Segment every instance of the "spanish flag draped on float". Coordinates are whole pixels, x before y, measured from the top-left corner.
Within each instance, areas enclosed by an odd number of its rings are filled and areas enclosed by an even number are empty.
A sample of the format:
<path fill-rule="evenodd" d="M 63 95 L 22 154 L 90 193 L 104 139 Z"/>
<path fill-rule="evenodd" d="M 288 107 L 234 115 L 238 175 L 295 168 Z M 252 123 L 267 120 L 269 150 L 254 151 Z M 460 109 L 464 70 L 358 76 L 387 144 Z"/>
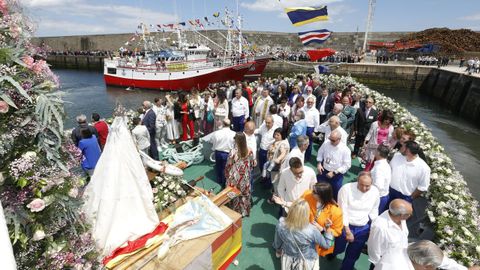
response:
<path fill-rule="evenodd" d="M 312 22 L 328 20 L 328 15 L 327 6 L 320 7 L 299 7 L 285 8 L 285 11 L 294 26 L 301 26 Z"/>

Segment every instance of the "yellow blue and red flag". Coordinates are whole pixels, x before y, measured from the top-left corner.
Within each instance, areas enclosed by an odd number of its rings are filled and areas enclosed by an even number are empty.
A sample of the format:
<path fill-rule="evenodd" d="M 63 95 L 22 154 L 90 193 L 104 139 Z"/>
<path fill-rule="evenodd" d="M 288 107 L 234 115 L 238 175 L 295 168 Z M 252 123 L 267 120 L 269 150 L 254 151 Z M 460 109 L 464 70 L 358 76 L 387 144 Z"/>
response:
<path fill-rule="evenodd" d="M 299 7 L 285 8 L 285 11 L 294 26 L 301 26 L 312 22 L 328 20 L 328 15 L 327 6 L 320 7 Z"/>

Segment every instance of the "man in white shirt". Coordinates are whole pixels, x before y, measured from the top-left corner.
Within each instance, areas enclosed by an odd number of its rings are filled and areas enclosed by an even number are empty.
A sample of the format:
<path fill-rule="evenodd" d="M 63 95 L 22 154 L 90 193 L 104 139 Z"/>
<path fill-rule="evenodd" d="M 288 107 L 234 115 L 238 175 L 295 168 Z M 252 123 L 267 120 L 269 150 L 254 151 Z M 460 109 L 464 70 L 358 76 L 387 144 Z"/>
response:
<path fill-rule="evenodd" d="M 167 124 L 166 117 L 166 106 L 163 105 L 164 102 L 163 99 L 157 97 L 157 98 L 154 99 L 154 106 L 153 106 L 156 116 L 156 134 L 155 138 L 157 145 L 157 146 L 162 146 L 166 144 L 165 140 L 166 134 L 166 122 Z"/>
<path fill-rule="evenodd" d="M 135 127 L 132 131 L 132 134 L 133 140 L 138 149 L 148 155 L 148 150 L 150 146 L 150 136 L 146 126 L 140 124 L 141 122 L 140 118 L 136 117 L 137 118 L 133 118 L 132 122 Z"/>
<path fill-rule="evenodd" d="M 253 172 L 256 166 L 257 162 L 256 158 L 257 154 L 257 139 L 254 133 L 255 131 L 255 123 L 252 121 L 247 121 L 245 124 L 244 131 L 245 137 L 246 135 L 247 146 L 250 151 L 252 151 L 253 157 L 253 164 L 252 171 L 250 174 L 250 179 L 251 187 L 250 189 L 252 193 L 253 191 Z"/>
<path fill-rule="evenodd" d="M 301 135 L 296 138 L 296 145 L 289 153 L 285 158 L 281 165 L 280 170 L 281 171 L 289 167 L 289 162 L 291 158 L 296 157 L 300 159 L 303 165 L 304 163 L 304 156 L 305 152 L 308 147 L 309 143 L 309 138 L 305 135 Z"/>
<path fill-rule="evenodd" d="M 219 130 L 215 131 L 209 138 L 209 142 L 212 143 L 212 148 L 215 152 L 215 162 L 216 180 L 223 188 L 225 185 L 225 174 L 224 172 L 229 153 L 233 149 L 234 145 L 234 137 L 236 133 L 229 128 L 231 123 L 229 119 L 223 119 L 223 127 Z"/>
<path fill-rule="evenodd" d="M 248 100 L 244 97 L 242 95 L 242 91 L 241 89 L 237 89 L 236 91 L 235 89 L 235 98 L 233 98 L 231 104 L 232 102 L 231 110 L 232 114 L 233 130 L 237 132 L 243 132 L 245 123 L 247 118 L 249 117 L 249 107 Z"/>
<path fill-rule="evenodd" d="M 306 86 L 305 88 L 305 92 L 302 96 L 304 97 L 305 101 L 308 101 L 309 98 L 313 98 L 314 102 L 314 108 L 316 103 L 316 98 L 314 94 L 313 93 L 313 88 L 310 86 Z"/>
<path fill-rule="evenodd" d="M 314 98 L 310 97 L 307 99 L 307 103 L 303 110 L 304 110 L 306 123 L 307 123 L 307 129 L 306 134 L 309 138 L 310 142 L 313 142 L 313 134 L 314 130 L 318 130 L 320 122 L 319 117 L 319 113 L 317 109 L 315 107 L 315 102 Z M 305 159 L 308 163 L 311 157 L 312 147 L 313 144 L 309 144 L 309 145 L 305 153 Z"/>
<path fill-rule="evenodd" d="M 274 195 L 273 200 L 287 210 L 290 205 L 296 200 L 300 198 L 305 191 L 312 189 L 316 182 L 316 176 L 314 170 L 311 168 L 303 165 L 302 161 L 297 157 L 292 157 L 289 162 L 289 167 L 281 171 L 281 174 L 278 186 L 278 196 Z"/>
<path fill-rule="evenodd" d="M 368 239 L 370 228 L 370 221 L 375 219 L 378 215 L 378 208 L 380 199 L 378 189 L 372 185 L 372 180 L 370 172 L 363 171 L 358 176 L 358 182 L 348 183 L 341 187 L 338 196 L 338 203 L 343 213 L 343 219 L 345 235 L 337 238 L 336 237 L 334 254 L 338 254 L 344 251 L 346 252 L 342 263 L 341 270 L 353 270 L 355 263 L 358 259 L 365 244 Z"/>
<path fill-rule="evenodd" d="M 278 107 L 278 116 L 279 114 L 282 118 L 284 122 L 289 120 L 291 109 L 289 105 L 288 104 L 288 99 L 286 96 L 282 96 L 284 97 L 281 97 L 279 106 Z"/>
<path fill-rule="evenodd" d="M 428 240 L 421 240 L 416 242 L 409 245 L 407 249 L 407 253 L 412 264 L 412 269 L 419 270 L 433 270 L 437 269 L 452 270 L 480 270 L 480 266 L 473 266 L 469 268 L 459 264 L 455 260 L 451 259 L 444 255 L 443 251 L 434 243 Z"/>
<path fill-rule="evenodd" d="M 275 103 L 274 102 L 272 98 L 271 98 L 269 94 L 269 90 L 266 88 L 264 88 L 261 93 L 261 97 L 260 95 L 255 102 L 253 112 L 254 119 L 256 124 L 256 126 L 260 126 L 269 114 L 269 110 L 270 106 Z"/>
<path fill-rule="evenodd" d="M 269 109 L 269 114 L 272 116 L 274 124 L 277 128 L 283 128 L 283 121 L 284 121 L 282 117 L 278 114 L 278 110 L 277 105 L 273 104 L 272 104 Z"/>
<path fill-rule="evenodd" d="M 317 180 L 320 182 L 327 182 L 332 185 L 333 193 L 335 200 L 337 200 L 338 193 L 342 185 L 343 179 L 343 175 L 348 171 L 351 166 L 351 151 L 345 144 L 341 143 L 342 134 L 338 131 L 334 130 L 320 148 L 318 152 L 317 159 L 318 164 L 317 165 L 318 173 Z"/>
<path fill-rule="evenodd" d="M 339 117 L 334 115 L 335 116 L 330 117 L 328 121 L 325 122 L 320 125 L 319 126 L 317 131 L 319 131 L 325 134 L 324 137 L 325 139 L 324 144 L 327 140 L 327 139 L 332 131 L 335 130 L 339 131 L 342 135 L 342 140 L 341 142 L 346 145 L 348 136 L 347 132 L 340 126 L 340 119 Z"/>
<path fill-rule="evenodd" d="M 274 139 L 273 135 L 276 128 L 273 123 L 273 119 L 270 115 L 265 118 L 265 122 L 256 130 L 255 129 L 255 134 L 259 135 L 261 136 L 260 145 L 258 156 L 258 161 L 259 169 L 262 170 L 264 166 L 268 159 L 267 160 L 267 155 L 269 147 L 271 146 L 275 139 Z M 267 187 L 269 186 L 267 180 Z"/>
<path fill-rule="evenodd" d="M 418 155 L 420 147 L 415 141 L 406 141 L 400 149 L 400 153 L 396 153 L 390 162 L 390 165 L 392 169 L 392 174 L 389 193 L 389 200 L 391 201 L 397 198 L 400 198 L 411 202 L 428 190 L 430 182 L 430 173 L 431 171 L 429 167 Z"/>
<path fill-rule="evenodd" d="M 371 226 L 370 234 L 367 245 L 368 249 L 369 261 L 375 265 L 374 270 L 408 270 L 411 264 L 407 254 L 408 240 L 408 234 L 409 232 L 405 221 L 411 216 L 413 210 L 410 203 L 401 199 L 396 199 L 391 202 L 389 206 L 389 210 L 384 212 L 375 219 Z"/>
<path fill-rule="evenodd" d="M 371 171 L 373 181 L 373 185 L 377 187 L 379 191 L 380 201 L 378 210 L 379 214 L 383 213 L 388 208 L 389 194 L 389 188 L 391 180 L 391 168 L 387 161 L 390 150 L 388 146 L 382 144 L 378 146 L 375 155 L 375 160 L 373 168 Z"/>

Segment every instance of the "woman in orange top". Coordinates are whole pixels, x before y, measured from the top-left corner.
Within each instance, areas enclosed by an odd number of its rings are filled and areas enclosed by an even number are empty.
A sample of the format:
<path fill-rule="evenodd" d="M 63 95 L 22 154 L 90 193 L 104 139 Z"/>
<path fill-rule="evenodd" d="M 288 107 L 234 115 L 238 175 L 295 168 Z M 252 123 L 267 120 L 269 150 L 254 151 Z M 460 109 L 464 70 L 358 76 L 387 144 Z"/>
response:
<path fill-rule="evenodd" d="M 313 190 L 306 191 L 301 197 L 308 202 L 310 209 L 310 217 L 309 215 L 310 222 L 316 221 L 319 225 L 325 228 L 329 224 L 334 237 L 337 237 L 341 235 L 343 228 L 343 216 L 342 211 L 333 198 L 333 192 L 330 184 L 322 182 L 314 185 Z M 330 248 L 326 249 L 316 246 L 319 256 L 325 256 L 333 253 L 334 249 L 333 244 Z"/>

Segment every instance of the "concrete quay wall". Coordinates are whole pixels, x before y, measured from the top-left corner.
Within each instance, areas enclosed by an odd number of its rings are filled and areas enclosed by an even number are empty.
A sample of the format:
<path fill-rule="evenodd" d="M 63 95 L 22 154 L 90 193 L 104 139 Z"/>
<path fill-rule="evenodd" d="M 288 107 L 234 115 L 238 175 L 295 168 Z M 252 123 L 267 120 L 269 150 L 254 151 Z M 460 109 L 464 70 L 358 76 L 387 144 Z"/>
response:
<path fill-rule="evenodd" d="M 361 82 L 367 82 L 374 81 L 377 85 L 381 79 L 380 85 L 382 83 L 393 84 L 408 89 L 417 89 L 430 72 L 431 67 L 410 65 L 377 64 L 367 63 L 357 63 L 353 64 L 349 63 L 333 64 L 327 63 L 330 68 L 330 73 L 341 75 L 350 75 L 356 78 Z M 268 65 L 265 71 L 266 75 L 273 74 L 271 75 L 279 74 L 292 75 L 300 73 L 310 73 L 314 72 L 314 67 L 322 63 L 310 62 L 297 62 L 271 61 Z"/>
<path fill-rule="evenodd" d="M 32 40 L 33 44 L 40 45 L 44 44 L 56 51 L 84 51 L 107 50 L 115 51 L 122 47 L 132 49 L 136 47 L 124 45 L 132 37 L 133 33 L 126 33 L 124 34 L 87 35 L 71 36 L 43 37 L 37 37 Z M 301 50 L 304 48 L 299 39 L 297 33 L 270 32 L 260 31 L 243 31 L 244 37 L 255 47 L 262 49 L 276 50 L 277 48 L 291 50 Z M 320 45 L 315 45 L 315 48 L 332 48 L 336 50 L 354 51 L 363 45 L 364 32 L 334 32 L 329 40 Z M 395 40 L 410 32 L 374 32 L 369 35 L 369 40 L 374 41 L 383 41 L 387 42 Z M 214 42 L 224 47 L 226 42 L 224 37 L 228 33 L 224 30 L 208 30 L 199 32 L 206 36 Z M 176 40 L 176 33 L 171 32 L 161 33 L 156 32 L 151 34 L 158 39 L 164 39 L 168 44 Z M 199 37 L 199 35 L 191 31 L 185 31 L 187 39 L 191 42 L 201 41 L 204 42 L 204 38 Z M 209 46 L 215 49 L 219 48 L 214 44 L 209 41 Z"/>
<path fill-rule="evenodd" d="M 463 118 L 470 120 L 478 126 L 480 126 L 480 78 L 461 73 L 454 72 L 440 69 L 431 69 L 431 70 L 427 77 L 420 86 L 419 90 L 433 97 L 441 102 L 453 112 L 459 115 Z"/>

